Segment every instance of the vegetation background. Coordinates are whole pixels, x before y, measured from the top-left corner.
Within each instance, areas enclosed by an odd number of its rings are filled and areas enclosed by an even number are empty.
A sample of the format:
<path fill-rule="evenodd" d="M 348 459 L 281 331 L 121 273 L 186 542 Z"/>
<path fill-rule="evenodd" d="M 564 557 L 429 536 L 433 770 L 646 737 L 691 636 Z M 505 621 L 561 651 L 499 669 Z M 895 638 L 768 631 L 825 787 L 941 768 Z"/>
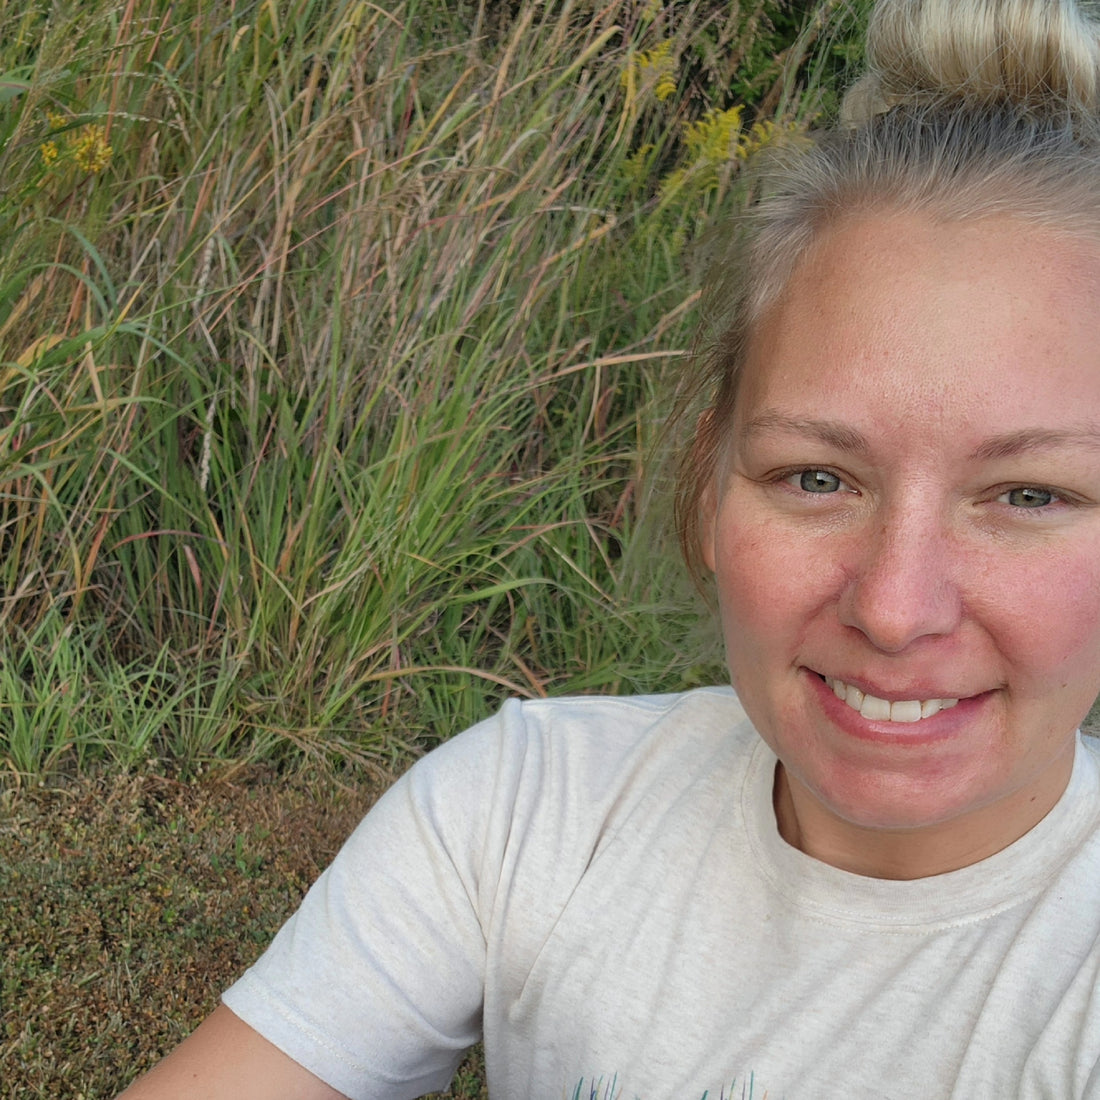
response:
<path fill-rule="evenodd" d="M 0 797 L 1 1091 L 6 1095 L 107 1097 L 191 1027 L 276 928 L 387 775 L 511 695 L 669 690 L 723 677 L 666 531 L 670 396 L 699 321 L 697 260 L 704 231 L 737 207 L 741 165 L 758 147 L 793 138 L 835 106 L 835 84 L 855 57 L 866 0 L 391 0 L 26 0 L 0 3 L 0 618 Z M 457 1079 L 455 1096 L 482 1094 L 476 1062 Z"/>

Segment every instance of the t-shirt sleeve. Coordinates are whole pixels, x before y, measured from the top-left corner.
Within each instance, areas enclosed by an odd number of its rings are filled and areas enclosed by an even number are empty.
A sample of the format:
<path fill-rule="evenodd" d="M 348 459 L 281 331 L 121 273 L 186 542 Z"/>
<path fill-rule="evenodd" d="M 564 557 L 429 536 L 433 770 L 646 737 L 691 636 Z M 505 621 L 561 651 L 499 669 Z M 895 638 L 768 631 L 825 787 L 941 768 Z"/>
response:
<path fill-rule="evenodd" d="M 500 864 L 525 750 L 522 709 L 509 702 L 497 716 L 456 737 L 421 760 L 385 794 L 363 820 L 261 958 L 222 996 L 226 1005 L 253 1028 L 322 1080 L 355 1100 L 400 1100 L 447 1087 L 464 1050 L 480 1038 L 486 947 L 485 929 L 499 884 Z"/>

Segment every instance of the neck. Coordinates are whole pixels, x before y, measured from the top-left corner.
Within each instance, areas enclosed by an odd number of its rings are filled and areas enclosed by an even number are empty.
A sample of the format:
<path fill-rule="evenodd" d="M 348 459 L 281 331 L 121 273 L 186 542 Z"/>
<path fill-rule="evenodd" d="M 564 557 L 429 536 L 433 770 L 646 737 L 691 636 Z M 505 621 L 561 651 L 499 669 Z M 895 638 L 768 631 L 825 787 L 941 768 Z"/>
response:
<path fill-rule="evenodd" d="M 787 772 L 782 763 L 777 764 L 773 798 L 779 834 L 789 844 L 817 860 L 854 874 L 881 879 L 910 880 L 943 874 L 978 863 L 1014 843 L 1046 816 L 1064 792 L 1072 770 L 1074 753 L 1072 744 L 1062 769 L 1041 798 L 1030 794 L 1023 814 L 1020 807 L 1006 807 L 1001 802 L 973 811 L 961 817 L 916 828 L 893 829 L 863 826 L 834 816 L 811 792 Z M 1006 818 L 1017 821 L 1017 828 L 1007 835 L 1002 825 Z"/>

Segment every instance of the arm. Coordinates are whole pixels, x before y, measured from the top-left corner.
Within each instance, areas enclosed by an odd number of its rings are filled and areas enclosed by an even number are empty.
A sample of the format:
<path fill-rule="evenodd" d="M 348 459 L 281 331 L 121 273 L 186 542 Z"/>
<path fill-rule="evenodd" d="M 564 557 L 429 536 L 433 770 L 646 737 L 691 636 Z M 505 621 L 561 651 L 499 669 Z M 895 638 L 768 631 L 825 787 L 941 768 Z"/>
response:
<path fill-rule="evenodd" d="M 117 1100 L 344 1100 L 343 1094 L 330 1087 L 266 1040 L 224 1006 L 219 1006 L 196 1030 L 152 1070 L 129 1087 Z"/>

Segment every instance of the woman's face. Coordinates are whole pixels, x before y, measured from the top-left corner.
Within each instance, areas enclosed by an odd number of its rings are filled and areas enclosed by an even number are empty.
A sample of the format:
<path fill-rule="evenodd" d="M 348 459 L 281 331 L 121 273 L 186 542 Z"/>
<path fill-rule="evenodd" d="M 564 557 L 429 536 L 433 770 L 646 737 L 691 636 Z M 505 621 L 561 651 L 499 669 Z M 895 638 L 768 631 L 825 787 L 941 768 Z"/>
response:
<path fill-rule="evenodd" d="M 921 215 L 879 216 L 848 219 L 819 238 L 753 336 L 721 475 L 705 503 L 704 556 L 716 579 L 733 683 L 761 734 L 781 760 L 775 803 L 783 836 L 821 859 L 860 873 L 912 878 L 970 864 L 1012 843 L 1046 814 L 1065 788 L 1072 765 L 1074 733 L 1100 687 L 1100 249 L 1007 218 L 940 225 Z"/>

